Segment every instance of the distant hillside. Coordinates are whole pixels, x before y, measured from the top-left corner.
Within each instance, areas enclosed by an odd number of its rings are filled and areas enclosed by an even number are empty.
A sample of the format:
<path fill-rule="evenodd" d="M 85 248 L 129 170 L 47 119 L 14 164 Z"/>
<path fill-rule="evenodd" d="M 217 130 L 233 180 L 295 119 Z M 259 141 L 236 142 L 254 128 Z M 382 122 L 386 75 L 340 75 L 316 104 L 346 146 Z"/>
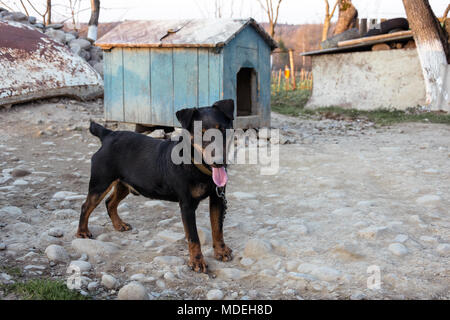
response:
<path fill-rule="evenodd" d="M 323 24 L 306 24 L 302 25 L 280 24 L 276 27 L 275 39 L 281 47 L 275 51 L 286 49 L 294 49 L 294 62 L 296 70 L 303 68 L 310 70 L 311 66 L 310 58 L 302 58 L 299 54 L 303 52 L 318 50 L 321 38 Z M 273 56 L 273 70 L 277 70 L 284 67 L 286 64 L 289 65 L 289 57 L 287 53 L 275 53 Z M 331 35 L 335 25 L 330 25 L 329 35 Z M 261 25 L 268 31 L 268 23 L 262 23 Z"/>

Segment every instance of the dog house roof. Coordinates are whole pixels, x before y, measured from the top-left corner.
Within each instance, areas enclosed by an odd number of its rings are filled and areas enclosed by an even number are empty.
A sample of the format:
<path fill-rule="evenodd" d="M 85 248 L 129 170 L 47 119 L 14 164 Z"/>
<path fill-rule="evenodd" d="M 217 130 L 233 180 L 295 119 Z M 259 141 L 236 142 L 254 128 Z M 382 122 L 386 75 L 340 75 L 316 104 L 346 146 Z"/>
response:
<path fill-rule="evenodd" d="M 125 21 L 114 28 L 96 41 L 96 45 L 104 49 L 109 49 L 113 47 L 223 47 L 228 43 L 242 30 L 250 24 L 270 47 L 272 51 L 278 45 L 263 28 L 253 19 L 250 18 L 245 20 L 227 19 L 164 20 L 138 21 Z"/>

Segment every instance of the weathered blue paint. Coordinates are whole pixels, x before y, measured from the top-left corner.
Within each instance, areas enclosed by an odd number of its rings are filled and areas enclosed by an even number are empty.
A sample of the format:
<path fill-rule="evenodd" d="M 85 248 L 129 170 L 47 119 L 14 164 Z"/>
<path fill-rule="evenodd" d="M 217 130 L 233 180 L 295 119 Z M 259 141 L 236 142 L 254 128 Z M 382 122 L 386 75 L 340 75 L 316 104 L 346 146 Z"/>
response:
<path fill-rule="evenodd" d="M 123 57 L 121 48 L 115 48 L 105 54 L 105 60 L 104 62 L 106 67 L 104 77 L 106 81 L 105 92 L 105 115 L 107 120 L 109 119 L 119 121 L 124 121 L 123 90 Z"/>
<path fill-rule="evenodd" d="M 237 74 L 241 68 L 253 68 L 256 73 L 257 90 L 256 101 L 252 101 L 258 107 L 255 115 L 259 115 L 259 123 L 255 126 L 270 126 L 270 57 L 271 49 L 252 27 L 247 27 L 238 34 L 224 49 L 223 57 L 224 57 L 223 81 L 224 85 L 224 99 L 236 99 Z"/>
<path fill-rule="evenodd" d="M 163 48 L 159 49 L 151 49 L 151 94 L 152 120 L 152 124 L 157 125 L 162 125 L 173 126 L 174 112 L 174 99 L 173 56 L 173 48 Z"/>
<path fill-rule="evenodd" d="M 221 76 L 222 72 L 222 63 L 223 55 L 216 53 L 210 49 L 209 52 L 209 94 L 208 105 L 211 105 L 215 102 L 221 99 L 222 93 L 222 80 L 223 80 Z"/>
<path fill-rule="evenodd" d="M 198 106 L 198 49 L 180 48 L 173 48 L 173 61 L 174 83 L 174 114 L 177 111 L 185 108 Z M 181 126 L 175 116 L 173 120 L 175 126 Z"/>
<path fill-rule="evenodd" d="M 199 48 L 198 51 L 198 107 L 211 105 L 209 103 L 209 63 L 209 50 L 204 48 Z"/>
<path fill-rule="evenodd" d="M 240 32 L 222 49 L 212 48 L 114 48 L 109 52 L 105 52 L 105 112 L 106 120 L 112 120 L 151 125 L 180 126 L 175 115 L 176 111 L 188 107 L 198 107 L 211 105 L 218 100 L 230 98 L 236 101 L 237 74 L 241 68 L 253 68 L 256 75 L 256 95 L 253 102 L 257 107 L 253 115 L 252 126 L 270 126 L 270 60 L 271 48 L 253 27 L 249 25 Z"/>
<path fill-rule="evenodd" d="M 123 51 L 124 84 L 124 121 L 131 123 L 152 123 L 152 115 L 150 101 L 151 94 L 150 85 L 150 49 L 142 48 L 124 48 Z"/>

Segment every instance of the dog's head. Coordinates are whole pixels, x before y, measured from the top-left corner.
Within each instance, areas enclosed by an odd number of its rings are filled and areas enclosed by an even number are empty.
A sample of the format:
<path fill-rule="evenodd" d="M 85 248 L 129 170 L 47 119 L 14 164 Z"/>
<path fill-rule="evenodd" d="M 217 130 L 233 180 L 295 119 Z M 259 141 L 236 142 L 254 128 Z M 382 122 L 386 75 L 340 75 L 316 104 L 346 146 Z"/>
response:
<path fill-rule="evenodd" d="M 234 111 L 234 101 L 230 99 L 215 102 L 211 107 L 193 108 L 182 109 L 176 113 L 177 119 L 181 123 L 182 127 L 190 132 L 193 146 L 197 151 L 202 153 L 203 160 L 212 167 L 215 172 L 214 168 L 222 168 L 226 164 L 227 152 L 227 129 L 233 129 Z M 197 135 L 201 135 L 199 140 Z"/>

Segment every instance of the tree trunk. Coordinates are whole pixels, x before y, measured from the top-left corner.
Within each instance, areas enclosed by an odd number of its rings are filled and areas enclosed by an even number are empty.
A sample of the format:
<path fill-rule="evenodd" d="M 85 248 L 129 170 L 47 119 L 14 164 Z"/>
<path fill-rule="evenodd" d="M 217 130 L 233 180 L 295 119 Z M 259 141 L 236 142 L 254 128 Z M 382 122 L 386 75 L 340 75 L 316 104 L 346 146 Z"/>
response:
<path fill-rule="evenodd" d="M 426 93 L 426 101 L 432 110 L 437 110 L 447 108 L 447 101 L 443 101 L 444 97 L 448 97 L 449 92 L 447 92 L 445 82 L 447 66 L 450 60 L 449 57 L 448 43 L 440 26 L 427 0 L 403 0 L 403 2 L 410 26 L 413 32 L 422 69 L 425 81 Z"/>
<path fill-rule="evenodd" d="M 323 27 L 322 32 L 322 37 L 321 41 L 323 42 L 323 41 L 327 40 L 328 36 L 329 26 L 330 28 L 330 22 L 334 14 L 336 8 L 339 2 L 340 1 L 336 1 L 331 13 L 330 13 L 329 9 L 329 5 L 328 0 L 325 0 L 325 4 L 326 8 L 325 9 L 326 13 L 325 14 L 325 18 Z"/>
<path fill-rule="evenodd" d="M 339 0 L 339 14 L 338 19 L 334 33 L 334 35 L 335 35 L 339 34 L 356 26 L 356 21 L 358 14 L 356 9 L 351 2 L 351 0 Z"/>
<path fill-rule="evenodd" d="M 271 37 L 273 38 L 275 33 L 275 27 L 272 21 L 270 21 L 269 24 L 269 32 Z"/>
<path fill-rule="evenodd" d="M 47 0 L 47 18 L 46 25 L 50 25 L 51 23 L 51 17 L 52 7 L 51 0 Z"/>
<path fill-rule="evenodd" d="M 97 41 L 97 36 L 98 24 L 100 9 L 100 0 L 91 0 L 91 16 L 88 25 L 88 33 L 87 38 L 93 41 Z"/>

